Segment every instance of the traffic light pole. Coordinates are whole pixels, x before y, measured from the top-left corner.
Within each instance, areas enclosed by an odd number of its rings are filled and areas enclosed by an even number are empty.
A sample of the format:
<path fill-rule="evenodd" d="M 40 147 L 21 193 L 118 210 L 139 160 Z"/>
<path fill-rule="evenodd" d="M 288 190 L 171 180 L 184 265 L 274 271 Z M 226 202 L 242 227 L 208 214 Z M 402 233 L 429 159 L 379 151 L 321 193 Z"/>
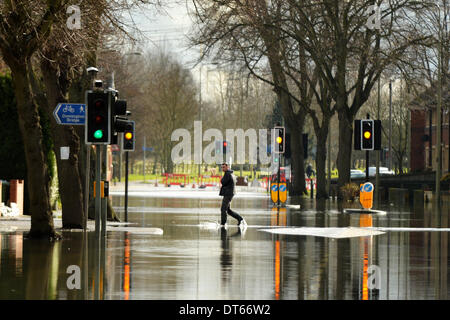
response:
<path fill-rule="evenodd" d="M 277 182 L 277 207 L 280 207 L 280 196 L 279 192 L 280 182 L 280 166 L 281 154 L 278 154 L 278 165 Z"/>
<path fill-rule="evenodd" d="M 96 184 L 95 191 L 95 233 L 96 239 L 97 249 L 101 250 L 100 231 L 101 204 L 101 152 L 100 145 L 96 145 L 96 161 L 95 186 Z M 96 278 L 94 290 L 94 296 L 95 300 L 99 300 L 100 296 L 100 285 L 99 287 L 100 279 L 100 265 L 101 261 L 100 252 L 99 250 L 98 252 L 95 263 L 96 274 Z"/>
<path fill-rule="evenodd" d="M 129 157 L 129 153 L 127 150 L 125 153 L 125 203 L 124 207 L 125 217 L 125 222 L 128 222 L 128 171 Z"/>
<path fill-rule="evenodd" d="M 366 182 L 369 182 L 369 150 L 366 150 Z M 372 133 L 371 137 L 373 140 L 374 127 L 372 127 Z M 370 119 L 370 115 L 371 114 L 367 113 L 367 119 Z"/>
<path fill-rule="evenodd" d="M 95 230 L 96 234 L 99 233 L 100 229 L 101 206 L 101 189 L 100 191 L 101 185 L 101 149 L 100 145 L 96 145 L 96 171 L 95 175 L 96 179 L 95 204 Z"/>
<path fill-rule="evenodd" d="M 101 199 L 102 203 L 101 208 L 101 234 L 102 238 L 106 236 L 106 225 L 107 215 L 108 199 L 105 194 L 105 196 Z M 102 151 L 103 157 L 102 155 L 103 163 L 102 168 L 104 168 L 103 172 L 102 173 L 102 181 L 103 179 L 105 185 L 102 188 L 102 193 L 106 192 L 105 191 L 107 178 L 108 168 L 108 147 L 109 146 L 106 145 L 102 146 Z"/>
<path fill-rule="evenodd" d="M 370 181 L 369 180 L 369 152 L 370 151 L 366 150 L 366 182 Z"/>

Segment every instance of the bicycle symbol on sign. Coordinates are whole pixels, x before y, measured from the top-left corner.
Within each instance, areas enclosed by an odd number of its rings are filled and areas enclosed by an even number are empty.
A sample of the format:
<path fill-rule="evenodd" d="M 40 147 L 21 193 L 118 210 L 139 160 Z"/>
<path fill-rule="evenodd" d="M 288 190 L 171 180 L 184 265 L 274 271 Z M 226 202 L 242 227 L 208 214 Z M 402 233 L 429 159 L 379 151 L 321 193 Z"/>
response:
<path fill-rule="evenodd" d="M 74 113 L 75 111 L 75 109 L 70 105 L 65 105 L 64 109 L 63 110 L 64 114 L 66 112 Z"/>

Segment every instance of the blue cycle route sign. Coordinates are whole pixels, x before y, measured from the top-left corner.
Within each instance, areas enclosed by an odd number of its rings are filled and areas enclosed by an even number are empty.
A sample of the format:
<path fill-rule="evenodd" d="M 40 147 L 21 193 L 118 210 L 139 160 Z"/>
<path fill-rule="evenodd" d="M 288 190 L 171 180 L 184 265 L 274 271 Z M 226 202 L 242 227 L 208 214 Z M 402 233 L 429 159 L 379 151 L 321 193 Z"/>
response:
<path fill-rule="evenodd" d="M 360 191 L 363 192 L 372 192 L 373 188 L 373 184 L 369 182 L 365 183 L 365 184 L 361 186 Z"/>
<path fill-rule="evenodd" d="M 86 104 L 63 103 L 59 103 L 55 109 L 53 114 L 58 124 L 67 125 L 85 125 Z"/>

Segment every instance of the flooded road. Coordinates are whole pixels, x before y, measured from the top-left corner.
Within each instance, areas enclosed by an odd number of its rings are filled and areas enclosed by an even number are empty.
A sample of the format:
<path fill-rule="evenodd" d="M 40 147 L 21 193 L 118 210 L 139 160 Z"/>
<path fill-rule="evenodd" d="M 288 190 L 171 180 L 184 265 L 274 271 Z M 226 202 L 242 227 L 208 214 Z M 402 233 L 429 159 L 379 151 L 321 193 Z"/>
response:
<path fill-rule="evenodd" d="M 131 229 L 110 227 L 104 242 L 98 242 L 94 232 L 62 232 L 64 240 L 52 243 L 26 239 L 21 231 L 0 233 L 0 299 L 179 299 L 223 300 L 230 299 L 287 300 L 346 299 L 356 300 L 375 299 L 448 299 L 450 294 L 448 230 L 436 229 L 450 227 L 448 217 L 450 210 L 448 205 L 438 209 L 429 204 L 417 208 L 403 207 L 387 204 L 378 208 L 387 212 L 383 215 L 366 215 L 341 213 L 333 201 L 318 203 L 306 199 L 300 210 L 287 208 L 271 208 L 269 197 L 261 193 L 240 193 L 231 206 L 247 220 L 247 230 L 240 230 L 230 216 L 226 230 L 215 226 L 220 217 L 220 200 L 216 192 L 192 192 L 168 190 L 148 196 L 145 192 L 131 192 L 129 199 L 128 218 Z M 122 220 L 124 197 L 118 193 L 113 195 L 113 205 Z M 160 228 L 163 234 L 148 232 L 134 232 L 136 227 Z M 281 232 L 283 227 L 288 227 L 297 234 Z M 368 233 L 363 237 L 354 232 L 361 230 Z"/>

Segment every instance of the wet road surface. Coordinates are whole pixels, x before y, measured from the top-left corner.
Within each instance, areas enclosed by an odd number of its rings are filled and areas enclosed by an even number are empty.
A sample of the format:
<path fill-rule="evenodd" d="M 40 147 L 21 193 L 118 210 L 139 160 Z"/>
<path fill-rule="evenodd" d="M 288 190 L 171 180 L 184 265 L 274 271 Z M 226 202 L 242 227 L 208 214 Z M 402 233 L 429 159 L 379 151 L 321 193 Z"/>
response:
<path fill-rule="evenodd" d="M 272 209 L 267 195 L 259 193 L 241 193 L 232 201 L 232 208 L 244 216 L 249 226 L 246 230 L 241 230 L 230 216 L 226 230 L 215 226 L 220 217 L 220 200 L 216 192 L 190 192 L 175 190 L 166 191 L 148 196 L 143 192 L 130 192 L 128 214 L 131 228 L 110 226 L 103 244 L 96 241 L 95 232 L 63 232 L 64 240 L 52 243 L 26 239 L 22 231 L 4 231 L 0 233 L 0 299 L 211 299 L 215 300 L 228 299 L 312 299 L 449 299 L 449 260 L 448 231 L 434 228 L 449 228 L 448 216 L 450 211 L 448 205 L 437 209 L 430 204 L 417 208 L 387 204 L 378 208 L 387 211 L 385 215 L 340 214 L 336 202 L 329 201 L 316 204 L 306 199 L 301 210 L 288 208 Z M 122 220 L 124 198 L 120 193 L 113 194 L 113 205 Z M 363 237 L 353 232 L 361 228 L 372 231 Z M 270 233 L 283 227 L 289 227 L 290 233 Z M 142 227 L 163 232 L 138 232 Z M 342 237 L 333 236 L 339 230 Z"/>

